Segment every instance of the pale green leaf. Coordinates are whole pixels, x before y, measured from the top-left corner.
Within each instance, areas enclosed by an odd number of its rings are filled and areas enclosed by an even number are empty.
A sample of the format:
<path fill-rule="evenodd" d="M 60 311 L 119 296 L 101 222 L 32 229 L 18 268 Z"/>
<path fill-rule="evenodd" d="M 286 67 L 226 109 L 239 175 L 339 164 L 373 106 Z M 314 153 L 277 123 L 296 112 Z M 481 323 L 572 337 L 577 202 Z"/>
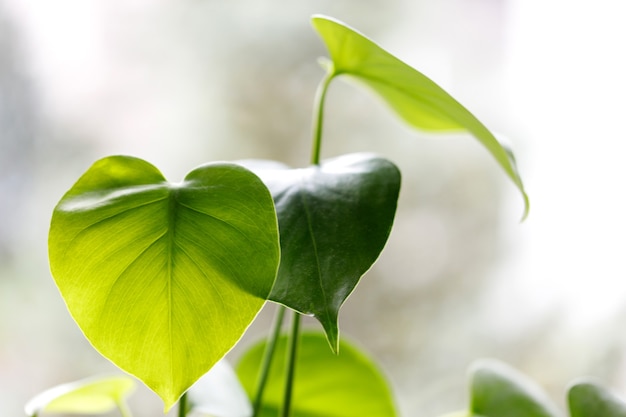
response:
<path fill-rule="evenodd" d="M 292 417 L 395 417 L 397 412 L 388 383 L 373 361 L 354 345 L 342 339 L 340 343 L 340 352 L 337 356 L 331 352 L 322 333 L 305 332 L 301 337 L 296 368 L 292 402 Z M 275 354 L 276 360 L 272 361 L 269 377 L 264 393 L 264 399 L 261 417 L 277 417 L 282 406 L 285 377 L 285 362 L 279 359 L 285 357 L 288 337 L 282 335 L 277 344 Z M 265 346 L 265 341 L 253 346 L 244 353 L 236 369 L 242 383 L 251 398 L 254 398 L 258 374 Z"/>
<path fill-rule="evenodd" d="M 65 195 L 54 210 L 49 237 L 49 255 L 52 274 L 71 314 L 94 347 L 118 366 L 141 380 L 161 397 L 168 410 L 187 389 L 231 349 L 261 309 L 273 285 L 279 261 L 279 249 L 277 221 L 270 193 L 257 176 L 240 166 L 223 163 L 207 164 L 194 170 L 180 183 L 168 183 L 155 167 L 140 159 L 115 155 L 96 162 Z"/>
<path fill-rule="evenodd" d="M 371 88 L 394 110 L 396 114 L 413 127 L 429 131 L 444 132 L 467 131 L 477 138 L 487 149 L 521 192 L 525 203 L 524 217 L 528 214 L 529 202 L 511 153 L 503 147 L 489 130 L 461 104 L 430 79 L 388 52 L 359 32 L 336 20 L 322 16 L 315 16 L 312 20 L 313 25 L 322 38 L 327 47 L 332 62 L 325 65 L 332 76 L 345 75 L 357 80 Z"/>
<path fill-rule="evenodd" d="M 106 413 L 116 408 L 125 408 L 125 399 L 131 394 L 135 387 L 135 383 L 132 378 L 125 376 L 107 376 L 105 377 L 98 377 L 81 380 L 57 386 L 43 392 L 32 399 L 25 405 L 25 413 L 29 416 L 35 416 L 42 412 L 57 413 L 90 414 L 101 414 Z"/>

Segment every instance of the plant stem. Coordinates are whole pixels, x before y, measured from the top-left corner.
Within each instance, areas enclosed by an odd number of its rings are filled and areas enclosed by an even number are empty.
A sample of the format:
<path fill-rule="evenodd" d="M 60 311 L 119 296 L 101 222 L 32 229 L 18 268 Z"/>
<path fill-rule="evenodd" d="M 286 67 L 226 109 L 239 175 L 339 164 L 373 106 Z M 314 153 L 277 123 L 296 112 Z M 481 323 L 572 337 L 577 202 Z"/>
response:
<path fill-rule="evenodd" d="M 260 413 L 262 404 L 264 390 L 266 385 L 277 341 L 280 334 L 286 308 L 279 304 L 275 317 L 272 329 L 266 345 L 260 371 L 255 397 L 253 404 L 253 417 L 258 417 Z"/>
<path fill-rule="evenodd" d="M 284 397 L 282 410 L 281 411 L 281 417 L 289 417 L 291 410 L 291 404 L 294 381 L 295 372 L 299 339 L 299 332 L 301 316 L 298 312 L 294 311 L 292 318 L 292 324 L 289 342 L 289 346 L 287 362 L 286 376 Z"/>
<path fill-rule="evenodd" d="M 178 410 L 178 417 L 185 417 L 187 413 L 187 393 L 185 392 L 181 397 L 179 401 Z"/>
<path fill-rule="evenodd" d="M 337 75 L 333 70 L 328 72 L 322 80 L 318 87 L 316 94 L 314 108 L 313 133 L 313 144 L 311 156 L 311 164 L 319 165 L 323 126 L 325 100 L 327 91 L 331 81 Z"/>

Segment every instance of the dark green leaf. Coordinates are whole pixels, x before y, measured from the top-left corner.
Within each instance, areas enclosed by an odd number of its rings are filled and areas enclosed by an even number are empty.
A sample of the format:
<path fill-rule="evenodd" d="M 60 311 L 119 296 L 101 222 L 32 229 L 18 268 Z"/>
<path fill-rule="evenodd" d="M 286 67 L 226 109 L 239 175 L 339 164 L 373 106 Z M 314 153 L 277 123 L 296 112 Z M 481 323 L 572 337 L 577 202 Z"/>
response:
<path fill-rule="evenodd" d="M 397 415 L 394 403 L 387 381 L 371 359 L 353 345 L 341 339 L 339 355 L 334 355 L 328 348 L 323 333 L 303 333 L 301 337 L 295 377 L 292 404 L 292 417 L 393 417 Z M 286 354 L 287 336 L 282 336 L 278 342 L 267 385 L 264 394 L 262 417 L 277 417 L 282 404 L 285 379 L 285 364 L 281 359 Z M 246 391 L 253 398 L 260 364 L 265 346 L 263 342 L 251 347 L 241 358 L 236 370 Z"/>
<path fill-rule="evenodd" d="M 363 83 L 374 91 L 404 120 L 411 126 L 425 130 L 446 132 L 464 130 L 476 137 L 487 149 L 506 173 L 521 191 L 525 205 L 524 218 L 528 212 L 529 204 L 521 179 L 518 174 L 512 154 L 502 146 L 490 131 L 464 107 L 434 82 L 418 71 L 403 62 L 357 31 L 336 20 L 321 16 L 315 16 L 312 20 L 313 25 L 327 46 L 332 62 L 327 66 L 332 76 L 346 75 Z"/>
<path fill-rule="evenodd" d="M 615 394 L 597 383 L 589 381 L 577 383 L 570 388 L 568 392 L 568 398 L 570 413 L 571 417 L 626 417 L 626 402 Z"/>
<path fill-rule="evenodd" d="M 273 168 L 265 167 L 273 163 L 266 161 L 256 162 L 256 170 L 252 162 L 248 162 L 250 168 L 256 171 L 269 188 L 274 198 L 280 228 L 281 250 L 281 261 L 277 279 L 271 294 L 270 299 L 305 314 L 315 316 L 324 327 L 331 346 L 336 352 L 339 337 L 338 318 L 340 307 L 358 283 L 361 277 L 377 259 L 385 244 L 393 223 L 400 185 L 400 174 L 395 165 L 385 159 L 368 154 L 351 154 L 323 162 L 320 166 L 313 166 L 303 169 L 278 168 L 275 162 Z"/>
<path fill-rule="evenodd" d="M 472 368 L 470 374 L 471 378 L 470 409 L 472 413 L 487 417 L 557 417 L 562 415 L 540 387 L 527 377 L 504 363 L 491 360 L 484 360 L 476 363 Z"/>
<path fill-rule="evenodd" d="M 160 395 L 167 410 L 176 402 L 182 393 L 213 366 L 238 340 L 262 307 L 273 285 L 279 260 L 279 249 L 276 218 L 270 194 L 258 177 L 238 165 L 220 163 L 204 165 L 189 173 L 182 183 L 168 183 L 156 168 L 143 160 L 122 156 L 114 156 L 97 161 L 65 195 L 54 210 L 49 237 L 49 254 L 52 273 L 71 314 L 94 347 L 121 368 L 139 378 Z"/>

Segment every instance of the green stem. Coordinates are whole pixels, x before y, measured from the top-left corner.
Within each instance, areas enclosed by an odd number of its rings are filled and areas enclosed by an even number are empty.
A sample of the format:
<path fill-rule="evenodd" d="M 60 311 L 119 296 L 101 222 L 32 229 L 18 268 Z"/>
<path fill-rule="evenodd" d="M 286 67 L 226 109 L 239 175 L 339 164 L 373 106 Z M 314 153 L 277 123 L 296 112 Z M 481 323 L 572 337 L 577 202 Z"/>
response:
<path fill-rule="evenodd" d="M 255 398 L 253 404 L 253 417 L 258 417 L 260 413 L 262 404 L 264 390 L 269 376 L 269 372 L 274 354 L 275 353 L 276 343 L 279 338 L 286 308 L 279 304 L 275 317 L 272 329 L 266 345 L 260 371 Z"/>
<path fill-rule="evenodd" d="M 178 410 L 178 417 L 185 417 L 187 413 L 187 393 L 185 392 L 181 397 L 179 401 Z"/>
<path fill-rule="evenodd" d="M 301 317 L 299 313 L 294 311 L 292 319 L 292 324 L 289 342 L 289 348 L 287 362 L 286 379 L 283 406 L 281 412 L 281 417 L 289 417 L 291 412 L 291 404 L 294 381 L 295 372 L 299 339 L 299 333 Z"/>
<path fill-rule="evenodd" d="M 315 165 L 319 165 L 323 126 L 325 97 L 331 81 L 337 75 L 334 71 L 330 71 L 324 77 L 318 87 L 315 99 L 314 110 L 313 133 L 313 144 L 311 156 L 311 164 Z"/>

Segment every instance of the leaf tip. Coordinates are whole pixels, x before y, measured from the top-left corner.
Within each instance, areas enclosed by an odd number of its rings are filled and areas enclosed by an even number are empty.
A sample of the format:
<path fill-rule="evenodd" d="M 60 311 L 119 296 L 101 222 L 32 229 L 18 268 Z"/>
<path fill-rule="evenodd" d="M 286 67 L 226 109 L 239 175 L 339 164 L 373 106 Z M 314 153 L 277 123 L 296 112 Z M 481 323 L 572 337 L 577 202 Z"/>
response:
<path fill-rule="evenodd" d="M 176 398 L 173 398 L 176 396 L 167 396 L 159 394 L 162 400 L 164 405 L 163 412 L 165 414 L 167 414 L 178 401 L 180 397 Z"/>
<path fill-rule="evenodd" d="M 527 194 L 523 188 L 521 188 L 521 191 L 524 203 L 524 209 L 523 214 L 521 218 L 520 223 L 524 222 L 527 218 L 529 214 L 530 208 L 530 203 L 529 198 Z"/>
<path fill-rule="evenodd" d="M 336 318 L 334 321 L 321 321 L 323 327 L 325 332 L 326 338 L 332 351 L 335 355 L 339 355 L 339 341 L 340 339 L 339 335 L 339 331 Z"/>

